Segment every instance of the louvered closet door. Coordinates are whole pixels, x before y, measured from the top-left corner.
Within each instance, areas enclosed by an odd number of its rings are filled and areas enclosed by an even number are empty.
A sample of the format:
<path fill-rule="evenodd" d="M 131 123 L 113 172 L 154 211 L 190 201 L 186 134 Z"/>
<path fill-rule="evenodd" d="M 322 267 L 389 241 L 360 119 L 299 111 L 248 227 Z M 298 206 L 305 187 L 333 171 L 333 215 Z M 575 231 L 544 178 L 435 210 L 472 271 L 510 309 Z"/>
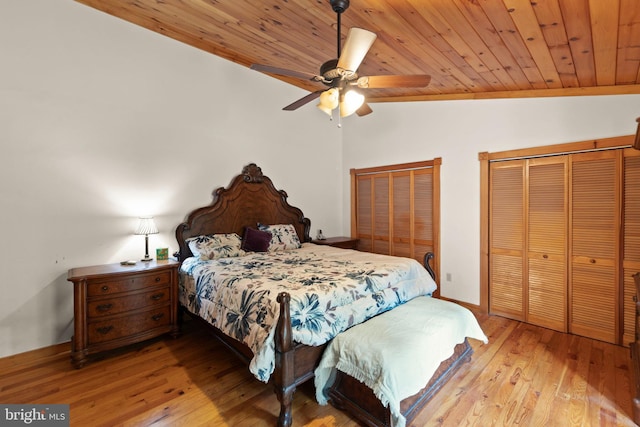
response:
<path fill-rule="evenodd" d="M 490 259 L 489 266 L 490 284 L 489 307 L 491 313 L 519 320 L 525 320 L 525 289 L 523 280 L 524 276 L 524 182 L 525 160 L 520 160 L 490 163 Z"/>
<path fill-rule="evenodd" d="M 356 182 L 356 189 L 358 197 L 358 202 L 356 206 L 357 212 L 357 235 L 359 239 L 358 248 L 363 251 L 371 252 L 373 244 L 373 189 L 372 191 L 373 181 L 369 174 L 364 176 L 358 176 Z"/>
<path fill-rule="evenodd" d="M 390 254 L 390 227 L 389 220 L 390 208 L 389 204 L 390 198 L 390 175 L 386 174 L 374 175 L 373 178 L 374 200 L 373 231 L 372 252 L 384 254 Z"/>
<path fill-rule="evenodd" d="M 412 175 L 410 171 L 392 174 L 392 210 L 391 214 L 392 222 L 392 229 L 391 233 L 392 238 L 390 254 L 395 256 L 412 257 L 413 204 L 412 195 L 413 192 Z"/>
<path fill-rule="evenodd" d="M 434 234 L 434 178 L 433 169 L 414 170 L 413 177 L 413 188 L 414 212 L 413 219 L 414 223 L 413 236 L 413 257 L 422 263 L 425 253 L 430 252 L 435 253 Z"/>
<path fill-rule="evenodd" d="M 627 345 L 634 340 L 635 332 L 635 303 L 634 298 L 636 291 L 633 276 L 636 272 L 640 272 L 640 150 L 627 149 L 624 153 L 624 186 L 623 213 L 624 217 L 623 234 L 623 275 L 624 297 L 624 317 L 623 344 Z"/>
<path fill-rule="evenodd" d="M 392 175 L 392 230 L 391 255 L 413 258 L 423 263 L 425 253 L 433 251 L 433 176 L 431 168 L 401 172 L 397 172 Z"/>
<path fill-rule="evenodd" d="M 567 332 L 567 228 L 568 224 L 567 189 L 567 156 L 527 160 L 528 168 L 528 232 L 527 275 L 528 293 L 527 322 L 563 332 Z"/>
<path fill-rule="evenodd" d="M 618 176 L 619 151 L 602 152 L 578 154 L 571 155 L 571 260 L 570 283 L 570 332 L 581 335 L 613 343 L 618 342 L 619 288 L 618 283 L 619 227 L 620 197 L 621 193 Z"/>
<path fill-rule="evenodd" d="M 389 235 L 390 231 L 389 220 L 389 215 L 390 209 L 389 205 L 390 191 L 389 185 L 390 177 L 389 173 L 381 173 L 357 176 L 357 192 L 358 196 L 357 211 L 358 220 L 357 225 L 358 249 L 365 251 L 386 254 L 390 254 L 390 244 Z"/>

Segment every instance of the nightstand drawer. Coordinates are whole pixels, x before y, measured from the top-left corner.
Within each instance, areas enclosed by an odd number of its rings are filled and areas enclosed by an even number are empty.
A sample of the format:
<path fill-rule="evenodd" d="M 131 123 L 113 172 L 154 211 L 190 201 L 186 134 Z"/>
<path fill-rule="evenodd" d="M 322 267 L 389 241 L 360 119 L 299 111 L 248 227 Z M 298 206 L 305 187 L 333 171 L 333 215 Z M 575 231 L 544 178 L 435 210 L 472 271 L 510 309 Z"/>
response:
<path fill-rule="evenodd" d="M 150 291 L 133 294 L 116 298 L 110 298 L 90 301 L 87 305 L 87 313 L 89 318 L 93 318 L 116 314 L 141 308 L 167 304 L 171 300 L 170 287 L 162 287 Z"/>
<path fill-rule="evenodd" d="M 159 327 L 170 325 L 171 320 L 170 307 L 168 304 L 167 306 L 152 310 L 127 316 L 113 318 L 109 320 L 88 323 L 88 332 L 89 344 L 94 344 L 116 339 L 129 336 Z"/>
<path fill-rule="evenodd" d="M 158 285 L 169 284 L 171 280 L 171 271 L 162 271 L 146 274 L 139 274 L 128 276 L 123 276 L 117 279 L 112 279 L 100 281 L 92 281 L 87 285 L 88 297 L 93 297 L 131 291 L 151 286 Z"/>

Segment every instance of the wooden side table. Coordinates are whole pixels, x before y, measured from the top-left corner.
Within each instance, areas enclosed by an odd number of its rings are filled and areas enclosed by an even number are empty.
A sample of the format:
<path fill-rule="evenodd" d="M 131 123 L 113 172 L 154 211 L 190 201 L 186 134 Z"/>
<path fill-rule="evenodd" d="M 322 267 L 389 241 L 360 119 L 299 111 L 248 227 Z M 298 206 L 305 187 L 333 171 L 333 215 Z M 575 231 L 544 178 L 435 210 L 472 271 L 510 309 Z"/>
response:
<path fill-rule="evenodd" d="M 177 318 L 178 304 L 178 270 L 180 263 L 172 260 L 162 261 L 138 262 L 132 266 L 117 264 L 102 265 L 69 269 L 68 280 L 74 284 L 74 335 L 72 339 L 71 359 L 74 367 L 81 368 L 86 362 L 87 356 L 92 353 L 120 347 L 148 339 L 168 332 L 177 338 L 179 331 Z"/>
<path fill-rule="evenodd" d="M 358 239 L 349 237 L 339 236 L 337 237 L 331 237 L 321 240 L 312 240 L 312 243 L 322 245 L 327 245 L 340 248 L 349 249 L 357 249 Z"/>

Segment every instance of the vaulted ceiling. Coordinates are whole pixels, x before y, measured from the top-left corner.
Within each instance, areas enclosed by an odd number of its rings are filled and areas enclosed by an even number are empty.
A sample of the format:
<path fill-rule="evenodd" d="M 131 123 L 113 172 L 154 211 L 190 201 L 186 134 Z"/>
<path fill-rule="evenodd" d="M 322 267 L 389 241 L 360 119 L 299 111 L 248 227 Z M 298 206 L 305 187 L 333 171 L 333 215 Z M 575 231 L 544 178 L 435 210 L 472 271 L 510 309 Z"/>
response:
<path fill-rule="evenodd" d="M 359 75 L 429 74 L 432 82 L 425 88 L 397 89 L 368 89 L 367 102 L 454 99 L 560 96 L 640 93 L 640 0 L 351 0 L 349 8 L 341 15 L 342 43 L 350 27 L 358 27 L 377 33 L 377 38 L 358 70 Z M 76 0 L 87 5 L 247 67 L 255 63 L 316 74 L 324 62 L 337 56 L 337 16 L 327 0 Z M 274 77 L 310 91 L 322 89 L 322 84 L 304 79 L 274 75 Z"/>

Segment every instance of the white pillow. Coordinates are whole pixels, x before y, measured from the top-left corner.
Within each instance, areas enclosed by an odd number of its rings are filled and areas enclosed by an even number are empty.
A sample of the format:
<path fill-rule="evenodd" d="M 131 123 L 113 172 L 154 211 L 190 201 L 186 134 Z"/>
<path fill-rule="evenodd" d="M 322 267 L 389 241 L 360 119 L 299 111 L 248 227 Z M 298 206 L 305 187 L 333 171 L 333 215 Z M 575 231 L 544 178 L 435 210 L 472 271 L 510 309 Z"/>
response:
<path fill-rule="evenodd" d="M 263 231 L 267 231 L 272 235 L 268 250 L 270 252 L 297 249 L 301 247 L 301 243 L 297 234 L 295 227 L 291 224 L 284 224 L 268 225 L 258 224 L 258 228 Z"/>
<path fill-rule="evenodd" d="M 241 249 L 241 238 L 235 233 L 224 234 L 203 235 L 187 239 L 187 243 L 193 255 L 203 260 L 208 260 L 220 258 L 243 256 L 247 253 Z"/>

